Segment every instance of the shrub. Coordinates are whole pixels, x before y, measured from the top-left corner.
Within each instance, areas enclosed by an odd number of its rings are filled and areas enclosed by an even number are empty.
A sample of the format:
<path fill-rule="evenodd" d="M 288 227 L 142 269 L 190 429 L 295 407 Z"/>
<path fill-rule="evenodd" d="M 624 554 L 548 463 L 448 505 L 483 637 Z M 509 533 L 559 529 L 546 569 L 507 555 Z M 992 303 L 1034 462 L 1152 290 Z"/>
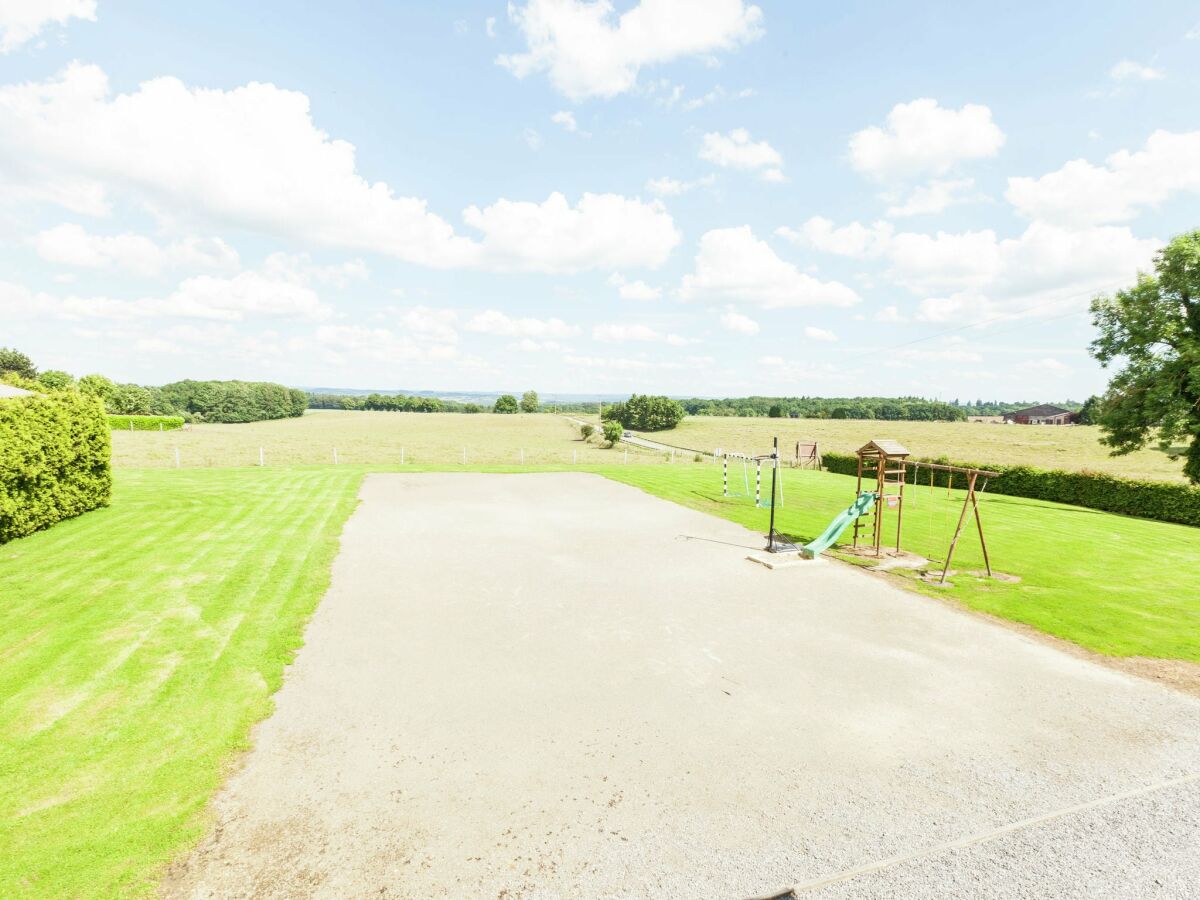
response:
<path fill-rule="evenodd" d="M 616 421 L 609 420 L 603 423 L 603 434 L 610 447 L 615 446 L 622 438 L 624 429 L 622 425 Z"/>
<path fill-rule="evenodd" d="M 986 492 L 1056 502 L 1120 514 L 1200 527 L 1200 487 L 1177 483 L 1130 479 L 1092 471 L 1069 472 L 1058 470 L 1043 470 L 1023 465 L 999 465 L 953 462 L 941 458 L 929 461 L 984 469 L 999 473 L 987 481 Z M 857 473 L 857 459 L 853 454 L 822 453 L 823 464 L 828 471 L 851 475 Z M 950 473 L 935 471 L 933 481 L 935 486 L 946 487 Z M 922 470 L 917 483 L 923 485 L 929 482 L 929 470 Z M 954 486 L 965 487 L 964 475 L 954 475 Z"/>
<path fill-rule="evenodd" d="M 45 395 L 0 400 L 0 544 L 48 527 L 59 521 L 108 504 L 111 496 L 112 481 L 110 465 L 111 447 L 109 430 L 101 404 L 96 399 L 69 390 Z"/>
<path fill-rule="evenodd" d="M 106 417 L 111 430 L 156 431 L 174 430 L 182 427 L 184 423 L 183 417 L 177 416 L 129 415 L 117 415 L 110 414 Z"/>
<path fill-rule="evenodd" d="M 595 433 L 595 427 L 590 424 L 584 423 L 586 424 L 581 425 L 580 430 L 582 438 L 585 442 L 589 440 L 591 436 Z"/>

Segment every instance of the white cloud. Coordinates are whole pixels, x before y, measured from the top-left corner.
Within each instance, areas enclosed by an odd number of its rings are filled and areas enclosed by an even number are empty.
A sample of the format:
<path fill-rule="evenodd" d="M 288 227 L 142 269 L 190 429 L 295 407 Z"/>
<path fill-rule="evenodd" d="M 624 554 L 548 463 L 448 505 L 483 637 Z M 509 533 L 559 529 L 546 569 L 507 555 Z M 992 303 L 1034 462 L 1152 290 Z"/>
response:
<path fill-rule="evenodd" d="M 703 298 L 750 302 L 766 308 L 814 306 L 850 306 L 860 301 L 854 290 L 838 282 L 822 282 L 800 271 L 792 264 L 778 257 L 767 243 L 755 237 L 749 226 L 710 230 L 702 236 L 693 274 L 684 275 L 679 292 L 684 300 Z"/>
<path fill-rule="evenodd" d="M 1200 40 L 1200 23 L 1190 29 L 1185 35 L 1185 39 L 1192 40 Z"/>
<path fill-rule="evenodd" d="M 522 139 L 531 150 L 535 151 L 539 151 L 544 144 L 544 140 L 540 132 L 532 128 L 525 128 L 522 133 Z"/>
<path fill-rule="evenodd" d="M 936 350 L 920 349 L 906 349 L 896 352 L 895 358 L 919 362 L 979 363 L 983 361 L 983 356 L 977 352 L 954 347 L 947 349 Z"/>
<path fill-rule="evenodd" d="M 1112 79 L 1118 81 L 1147 81 L 1162 80 L 1166 78 L 1166 74 L 1163 70 L 1125 59 L 1120 61 L 1112 67 L 1109 74 Z"/>
<path fill-rule="evenodd" d="M 900 311 L 897 305 L 888 305 L 879 310 L 873 317 L 874 321 L 882 323 L 901 323 L 908 320 Z"/>
<path fill-rule="evenodd" d="M 705 133 L 699 154 L 700 158 L 720 166 L 758 172 L 767 181 L 781 181 L 786 180 L 780 168 L 783 164 L 782 156 L 766 141 L 754 142 L 746 129 L 737 128 L 724 135 L 717 132 Z"/>
<path fill-rule="evenodd" d="M 646 186 L 647 191 L 659 197 L 680 195 L 688 192 L 698 187 L 711 187 L 716 181 L 716 174 L 711 174 L 692 181 L 684 181 L 670 177 L 654 178 L 647 181 Z"/>
<path fill-rule="evenodd" d="M 72 17 L 95 22 L 96 0 L 5 0 L 0 5 L 0 54 L 10 53 L 36 36 L 49 24 L 65 25 Z"/>
<path fill-rule="evenodd" d="M 315 336 L 316 343 L 327 352 L 327 360 L 340 365 L 352 359 L 364 359 L 382 363 L 411 362 L 431 362 L 454 360 L 458 355 L 458 349 L 452 345 L 419 343 L 408 335 L 398 334 L 386 328 L 374 328 L 356 325 L 325 325 L 317 329 Z"/>
<path fill-rule="evenodd" d="M 837 340 L 835 333 L 829 330 L 820 328 L 813 326 L 805 326 L 804 331 L 804 335 L 807 339 L 823 342 L 833 342 Z"/>
<path fill-rule="evenodd" d="M 30 291 L 20 286 L 8 284 L 0 294 L 0 308 L 25 318 L 134 320 L 149 318 L 191 318 L 233 322 L 264 318 L 299 320 L 322 320 L 333 316 L 333 309 L 322 301 L 313 286 L 314 273 L 304 258 L 278 253 L 270 256 L 259 270 L 245 271 L 231 277 L 204 275 L 187 278 L 165 297 L 146 297 L 135 299 L 73 295 L 59 297 Z"/>
<path fill-rule="evenodd" d="M 660 332 L 646 325 L 638 323 L 625 324 L 613 323 L 605 323 L 593 326 L 592 335 L 594 340 L 605 342 L 628 342 L 632 341 L 647 342 L 661 342 L 670 344 L 674 346 L 683 346 L 691 342 L 687 339 L 679 335 Z"/>
<path fill-rule="evenodd" d="M 1058 360 L 1052 357 L 1044 357 L 1038 359 L 1025 362 L 1020 366 L 1023 370 L 1038 373 L 1049 375 L 1065 375 L 1072 371 L 1070 367 Z"/>
<path fill-rule="evenodd" d="M 1127 221 L 1137 216 L 1142 207 L 1156 207 L 1175 193 L 1200 191 L 1200 131 L 1177 133 L 1159 130 L 1150 135 L 1143 149 L 1133 152 L 1122 150 L 1109 156 L 1103 166 L 1094 165 L 1082 159 L 1072 160 L 1059 169 L 1037 178 L 1009 177 L 1006 197 L 1024 217 L 1064 224 L 1089 225 Z"/>
<path fill-rule="evenodd" d="M 559 351 L 562 349 L 562 345 L 556 341 L 537 341 L 529 338 L 525 338 L 508 346 L 509 349 L 527 353 Z"/>
<path fill-rule="evenodd" d="M 662 264 L 681 239 L 672 219 L 659 201 L 646 202 L 613 194 L 584 194 L 577 205 L 572 208 L 562 194 L 555 192 L 542 203 L 501 200 L 481 210 L 473 206 L 463 212 L 464 222 L 485 234 L 479 249 L 481 261 L 491 269 L 566 273 L 601 267 L 612 269 L 635 267 L 655 268 Z"/>
<path fill-rule="evenodd" d="M 918 306 L 918 318 L 925 321 L 967 321 L 985 318 L 1057 315 L 1085 309 L 1093 294 L 1110 291 L 1134 281 L 1137 271 L 1147 271 L 1161 242 L 1155 239 L 1138 239 L 1125 227 L 1101 227 L 1073 230 L 1035 221 L 1017 238 L 994 241 L 990 247 L 980 238 L 976 247 L 976 269 L 972 274 L 971 263 L 957 262 L 946 276 L 939 276 L 929 269 L 909 279 L 915 287 L 958 286 L 947 295 L 927 297 Z"/>
<path fill-rule="evenodd" d="M 580 129 L 573 113 L 569 111 L 562 110 L 554 113 L 551 117 L 552 122 L 560 126 L 569 133 L 578 134 L 580 137 L 587 138 L 591 137 L 591 133 Z"/>
<path fill-rule="evenodd" d="M 507 337 L 525 337 L 537 339 L 556 339 L 569 338 L 580 334 L 580 329 L 576 326 L 572 326 L 557 318 L 541 319 L 529 317 L 511 317 L 497 310 L 488 310 L 472 317 L 464 327 L 469 331 Z"/>
<path fill-rule="evenodd" d="M 882 180 L 911 177 L 925 174 L 942 175 L 960 161 L 994 157 L 1005 141 L 1005 135 L 993 121 L 990 108 L 968 103 L 958 110 L 943 108 L 934 99 L 923 98 L 895 106 L 888 115 L 884 127 L 872 126 L 853 134 L 849 144 L 851 163 L 860 173 Z"/>
<path fill-rule="evenodd" d="M 752 336 L 758 334 L 760 330 L 759 324 L 749 317 L 738 312 L 730 306 L 720 317 L 721 324 L 725 330 L 734 333 Z"/>
<path fill-rule="evenodd" d="M 831 254 L 860 258 L 875 256 L 885 253 L 895 230 L 890 223 L 878 221 L 867 227 L 857 222 L 838 228 L 830 219 L 817 216 L 809 219 L 797 230 L 786 226 L 775 229 L 777 235 L 801 246 L 808 246 Z"/>
<path fill-rule="evenodd" d="M 970 178 L 961 179 L 934 179 L 925 184 L 913 188 L 904 199 L 897 198 L 887 210 L 887 215 L 894 217 L 906 217 L 918 215 L 936 214 L 955 204 L 966 202 L 969 198 L 968 193 L 974 188 L 974 180 Z"/>
<path fill-rule="evenodd" d="M 608 283 L 617 287 L 619 296 L 623 299 L 637 301 L 653 301 L 659 299 L 662 292 L 661 288 L 651 286 L 640 280 L 629 282 L 619 273 L 614 272 L 608 279 Z"/>
<path fill-rule="evenodd" d="M 523 34 L 528 52 L 501 55 L 495 61 L 521 79 L 537 72 L 546 72 L 556 90 L 577 102 L 592 97 L 612 97 L 634 88 L 641 68 L 681 58 L 707 55 L 736 48 L 762 35 L 762 12 L 757 6 L 748 6 L 741 0 L 643 0 L 614 20 L 615 10 L 611 0 L 530 0 L 523 7 L 509 3 L 509 17 Z"/>
<path fill-rule="evenodd" d="M 490 16 L 485 19 L 485 30 L 488 37 L 493 39 L 496 35 L 496 17 Z"/>
<path fill-rule="evenodd" d="M 681 370 L 709 367 L 713 362 L 713 358 L 700 356 L 688 357 L 684 360 L 654 360 L 637 358 L 603 357 L 576 355 L 564 355 L 563 360 L 566 364 L 582 368 L 620 371 Z"/>
<path fill-rule="evenodd" d="M 608 194 L 584 195 L 577 208 L 570 208 L 560 193 L 540 204 L 502 199 L 481 210 L 473 205 L 463 212 L 464 222 L 485 232 L 480 242 L 458 234 L 448 222 L 427 210 L 425 200 L 398 196 L 383 182 L 368 183 L 356 170 L 354 147 L 319 130 L 312 120 L 306 95 L 255 82 L 229 91 L 190 88 L 169 76 L 145 82 L 133 93 L 111 97 L 106 76 L 97 67 L 73 64 L 49 81 L 0 86 L 0 177 L 10 198 L 37 197 L 94 214 L 105 213 L 114 191 L 128 192 L 154 213 L 169 209 L 172 216 L 207 219 L 308 243 L 376 252 L 434 268 L 466 267 L 561 272 L 604 266 L 611 268 L 660 264 L 678 240 L 671 218 L 660 205 Z M 516 223 L 546 240 L 519 240 L 509 230 Z"/>
<path fill-rule="evenodd" d="M 396 312 L 391 318 L 408 333 L 420 339 L 425 339 L 447 344 L 457 343 L 458 335 L 455 326 L 458 317 L 456 311 L 451 309 L 439 309 L 421 305 Z"/>
<path fill-rule="evenodd" d="M 237 269 L 238 253 L 220 238 L 190 237 L 162 246 L 146 236 L 128 233 L 113 235 L 94 235 L 75 223 L 66 223 L 38 233 L 31 241 L 40 257 L 55 264 L 94 269 L 122 269 L 137 275 L 154 276 L 169 268 L 196 268 Z"/>
<path fill-rule="evenodd" d="M 728 96 L 738 99 L 745 99 L 755 95 L 755 90 L 748 88 L 733 92 L 728 91 L 719 84 L 714 89 L 699 97 L 692 98 L 682 103 L 682 108 L 686 111 L 693 111 Z"/>

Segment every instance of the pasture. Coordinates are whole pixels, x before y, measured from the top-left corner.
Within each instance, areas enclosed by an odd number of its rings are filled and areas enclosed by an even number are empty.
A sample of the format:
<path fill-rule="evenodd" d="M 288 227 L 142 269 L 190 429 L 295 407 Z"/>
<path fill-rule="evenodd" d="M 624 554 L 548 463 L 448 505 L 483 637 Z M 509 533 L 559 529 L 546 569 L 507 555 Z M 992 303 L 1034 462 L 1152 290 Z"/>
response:
<path fill-rule="evenodd" d="M 712 452 L 716 447 L 754 454 L 770 452 L 772 436 L 779 436 L 782 453 L 792 452 L 796 441 L 816 440 L 821 450 L 852 453 L 871 438 L 891 438 L 901 442 L 917 457 L 947 457 L 955 461 L 983 464 L 1023 464 L 1045 469 L 1089 470 L 1127 477 L 1182 482 L 1182 461 L 1172 461 L 1168 455 L 1151 447 L 1124 457 L 1111 457 L 1108 449 L 1099 443 L 1100 429 L 1090 426 L 1065 427 L 1000 425 L 977 423 L 905 422 L 848 420 L 710 417 L 688 417 L 674 430 L 645 436 L 672 444 Z"/>
<path fill-rule="evenodd" d="M 336 450 L 339 464 L 388 466 L 400 464 L 402 451 L 406 465 L 462 465 L 464 447 L 467 465 L 519 465 L 523 455 L 524 465 L 605 464 L 626 449 L 605 449 L 596 441 L 582 443 L 578 428 L 563 418 L 547 414 L 516 414 L 512 415 L 314 410 L 301 417 L 242 424 L 196 424 L 181 432 L 113 432 L 113 464 L 119 468 L 174 468 L 178 447 L 180 467 L 230 467 L 258 465 L 260 447 L 267 466 L 331 464 Z M 630 459 L 655 460 L 660 455 L 629 448 Z"/>

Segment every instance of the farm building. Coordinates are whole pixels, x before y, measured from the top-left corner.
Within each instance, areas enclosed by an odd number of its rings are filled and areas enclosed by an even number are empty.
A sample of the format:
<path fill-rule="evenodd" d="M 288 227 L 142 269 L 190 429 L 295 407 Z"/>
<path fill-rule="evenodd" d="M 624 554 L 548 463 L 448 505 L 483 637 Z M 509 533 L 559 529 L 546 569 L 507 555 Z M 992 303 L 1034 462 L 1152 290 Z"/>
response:
<path fill-rule="evenodd" d="M 1043 404 L 1007 413 L 1003 416 L 1005 423 L 1040 425 L 1069 425 L 1074 423 L 1076 414 L 1068 410 L 1052 405 Z"/>

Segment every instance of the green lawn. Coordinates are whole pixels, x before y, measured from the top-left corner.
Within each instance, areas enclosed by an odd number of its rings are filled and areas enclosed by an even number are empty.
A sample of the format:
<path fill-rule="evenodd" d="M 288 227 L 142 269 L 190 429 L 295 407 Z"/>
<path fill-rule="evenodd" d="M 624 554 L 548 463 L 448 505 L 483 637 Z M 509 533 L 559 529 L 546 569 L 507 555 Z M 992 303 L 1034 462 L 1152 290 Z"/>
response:
<path fill-rule="evenodd" d="M 118 471 L 113 505 L 0 548 L 0 896 L 112 896 L 150 893 L 163 864 L 195 841 L 205 827 L 204 809 L 238 748 L 244 747 L 252 724 L 265 716 L 305 623 L 325 589 L 340 527 L 353 508 L 363 466 Z M 957 575 L 948 593 L 969 606 L 1020 621 L 1102 653 L 1200 660 L 1200 530 L 1018 498 L 984 496 L 983 514 L 995 569 L 1022 577 L 1018 585 Z M 685 463 L 556 468 L 594 472 L 690 507 L 764 531 L 768 514 L 747 500 L 722 499 L 718 465 Z M 853 478 L 788 469 L 779 526 L 797 537 L 810 538 L 854 498 Z M 909 492 L 904 546 L 934 559 L 943 557 L 962 497 L 926 488 Z M 973 530 L 966 533 L 955 568 L 979 568 L 982 562 Z M 914 581 L 917 591 L 940 591 Z"/>
<path fill-rule="evenodd" d="M 325 589 L 340 527 L 353 509 L 362 471 L 328 468 L 316 470 L 240 470 L 119 473 L 113 505 L 0 548 L 0 848 L 0 896 L 95 897 L 149 893 L 158 867 L 203 832 L 203 811 L 235 749 L 245 746 L 251 724 L 268 714 L 285 665 L 300 642 L 301 630 Z"/>
<path fill-rule="evenodd" d="M 925 592 L 949 594 L 971 607 L 1026 624 L 1107 655 L 1200 660 L 1200 529 L 1034 500 L 985 494 L 980 504 L 993 570 L 1021 577 L 1017 585 L 960 575 L 952 579 L 954 588 L 936 588 L 914 580 L 912 586 Z M 752 500 L 722 499 L 720 471 L 717 465 L 605 468 L 605 474 L 664 498 L 766 532 L 768 511 L 755 508 Z M 855 494 L 855 478 L 807 470 L 784 470 L 785 502 L 777 514 L 777 528 L 806 540 L 818 535 L 837 512 L 849 506 Z M 910 486 L 906 492 L 903 547 L 931 559 L 944 559 L 964 493 Z M 977 534 L 970 521 L 954 557 L 955 570 L 983 569 Z M 884 533 L 894 535 L 894 512 L 888 510 Z"/>

